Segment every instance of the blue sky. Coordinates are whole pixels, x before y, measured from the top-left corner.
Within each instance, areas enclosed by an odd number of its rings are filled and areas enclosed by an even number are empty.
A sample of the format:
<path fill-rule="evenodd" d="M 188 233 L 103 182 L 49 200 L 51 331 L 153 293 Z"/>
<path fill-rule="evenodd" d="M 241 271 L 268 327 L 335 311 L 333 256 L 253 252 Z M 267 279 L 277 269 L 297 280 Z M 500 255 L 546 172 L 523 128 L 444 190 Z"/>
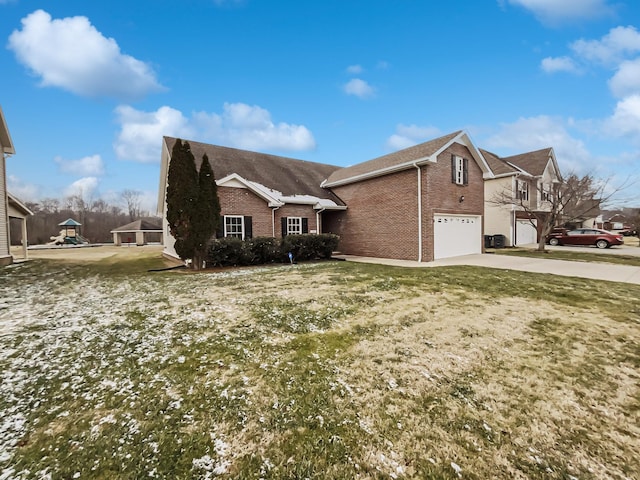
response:
<path fill-rule="evenodd" d="M 124 189 L 140 190 L 145 208 L 154 211 L 158 185 L 161 138 L 166 135 L 343 166 L 354 164 L 461 129 L 468 131 L 476 145 L 504 156 L 553 146 L 562 172 L 593 173 L 615 186 L 640 177 L 640 4 L 635 0 L 454 0 L 448 2 L 359 0 L 292 1 L 242 0 L 29 1 L 0 0 L 0 100 L 17 152 L 7 160 L 8 189 L 27 202 L 79 193 L 88 201 L 102 198 L 116 205 Z M 640 182 L 618 194 L 619 202 L 640 207 Z"/>

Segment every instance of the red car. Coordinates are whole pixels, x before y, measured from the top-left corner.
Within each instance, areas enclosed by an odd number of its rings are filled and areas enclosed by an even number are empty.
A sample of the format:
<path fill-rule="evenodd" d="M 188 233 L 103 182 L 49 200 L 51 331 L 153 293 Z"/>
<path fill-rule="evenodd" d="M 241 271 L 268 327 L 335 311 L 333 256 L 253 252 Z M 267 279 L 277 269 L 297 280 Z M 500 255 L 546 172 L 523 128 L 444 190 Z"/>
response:
<path fill-rule="evenodd" d="M 622 235 L 613 233 L 605 230 L 589 228 L 579 228 L 581 229 L 553 232 L 547 236 L 547 243 L 552 246 L 559 245 L 594 245 L 599 248 L 603 249 L 615 245 L 624 245 L 624 240 Z"/>

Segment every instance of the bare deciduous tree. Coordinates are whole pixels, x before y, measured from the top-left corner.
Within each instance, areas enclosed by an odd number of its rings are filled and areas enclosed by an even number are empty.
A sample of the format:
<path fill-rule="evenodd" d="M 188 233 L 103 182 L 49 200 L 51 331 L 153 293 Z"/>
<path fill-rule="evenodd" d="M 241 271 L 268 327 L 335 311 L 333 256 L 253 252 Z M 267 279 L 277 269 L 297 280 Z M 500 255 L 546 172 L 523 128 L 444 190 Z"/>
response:
<path fill-rule="evenodd" d="M 580 224 L 589 219 L 595 218 L 599 215 L 600 209 L 604 205 L 625 186 L 611 188 L 607 180 L 601 180 L 590 174 L 582 176 L 572 173 L 560 181 L 549 185 L 532 182 L 528 186 L 536 192 L 535 200 L 531 200 L 529 195 L 520 195 L 518 191 L 504 190 L 496 194 L 489 202 L 495 205 L 514 207 L 524 213 L 533 227 L 537 229 L 539 233 L 538 251 L 545 251 L 546 237 L 556 226 L 572 224 Z"/>
<path fill-rule="evenodd" d="M 130 220 L 133 221 L 141 216 L 141 192 L 131 189 L 125 189 L 121 194 L 127 206 L 127 210 Z"/>

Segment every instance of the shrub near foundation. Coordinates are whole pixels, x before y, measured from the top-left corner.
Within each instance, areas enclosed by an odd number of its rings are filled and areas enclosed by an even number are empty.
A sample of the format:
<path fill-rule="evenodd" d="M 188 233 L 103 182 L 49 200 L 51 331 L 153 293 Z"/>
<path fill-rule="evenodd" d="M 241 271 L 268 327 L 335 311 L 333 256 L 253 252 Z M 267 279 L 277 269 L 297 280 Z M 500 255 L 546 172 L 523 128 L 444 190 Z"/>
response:
<path fill-rule="evenodd" d="M 281 240 L 271 237 L 260 237 L 243 241 L 237 238 L 231 237 L 222 238 L 213 240 L 208 250 L 207 261 L 207 266 L 239 266 L 258 265 L 272 263 L 289 263 L 289 252 L 293 255 L 293 261 L 305 261 L 319 259 L 328 259 L 338 246 L 339 236 L 331 234 L 304 234 L 302 235 L 288 235 Z"/>

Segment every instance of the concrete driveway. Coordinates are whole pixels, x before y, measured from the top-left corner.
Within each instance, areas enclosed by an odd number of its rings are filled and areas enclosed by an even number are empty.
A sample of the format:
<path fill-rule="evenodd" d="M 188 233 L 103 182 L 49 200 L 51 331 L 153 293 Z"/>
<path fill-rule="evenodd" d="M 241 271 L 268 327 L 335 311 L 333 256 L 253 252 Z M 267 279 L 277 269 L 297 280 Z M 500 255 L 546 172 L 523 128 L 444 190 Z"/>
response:
<path fill-rule="evenodd" d="M 418 268 L 428 268 L 461 265 L 476 266 L 547 274 L 636 284 L 640 284 L 640 267 L 634 266 L 546 259 L 542 259 L 485 253 L 455 257 L 428 262 L 422 262 L 344 255 L 339 255 L 335 258 L 351 261 Z M 587 247 L 556 247 L 554 248 L 577 249 L 584 252 Z M 614 249 L 600 250 L 596 248 L 588 252 L 599 251 L 603 253 L 610 253 Z M 634 248 L 640 251 L 640 247 L 627 247 L 630 249 Z M 627 249 L 620 248 L 621 252 Z"/>

